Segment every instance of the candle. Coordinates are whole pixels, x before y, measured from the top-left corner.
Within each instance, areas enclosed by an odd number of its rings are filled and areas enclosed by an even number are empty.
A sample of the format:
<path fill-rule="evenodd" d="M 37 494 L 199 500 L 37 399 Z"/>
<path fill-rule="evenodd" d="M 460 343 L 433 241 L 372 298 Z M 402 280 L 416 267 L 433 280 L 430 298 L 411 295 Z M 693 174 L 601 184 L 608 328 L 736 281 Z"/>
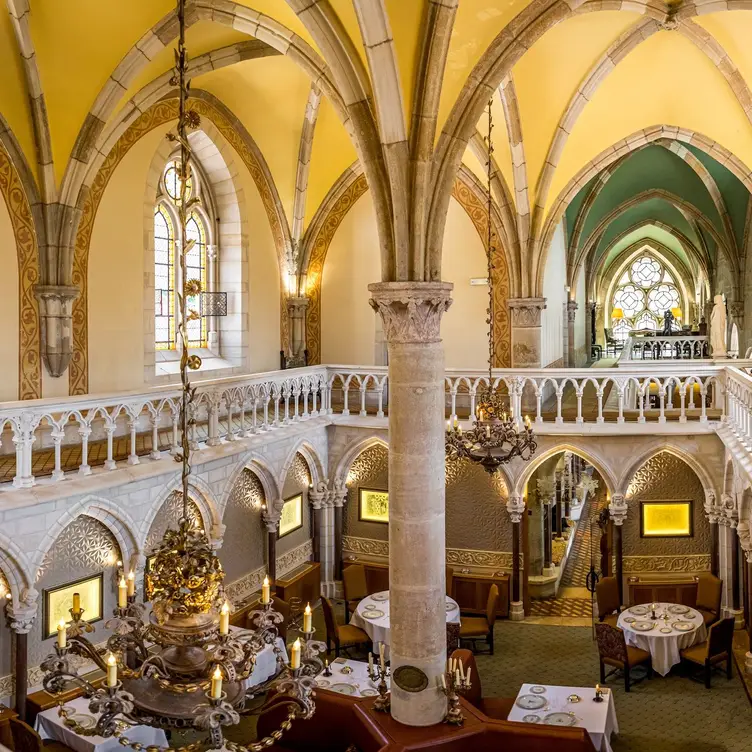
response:
<path fill-rule="evenodd" d="M 447 672 L 451 672 L 451 658 L 448 658 L 447 661 Z"/>
<path fill-rule="evenodd" d="M 458 662 L 459 674 L 463 681 L 464 681 L 465 677 L 464 668 L 461 660 L 458 660 Z"/>
<path fill-rule="evenodd" d="M 230 609 L 229 604 L 226 600 L 222 606 L 220 611 L 219 624 L 219 629 L 220 635 L 227 635 L 229 631 L 229 621 Z"/>
<path fill-rule="evenodd" d="M 470 679 L 471 670 L 471 666 L 468 666 L 467 671 L 465 675 L 465 679 L 467 687 L 470 688 L 471 684 Z"/>
<path fill-rule="evenodd" d="M 262 603 L 267 605 L 270 601 L 270 585 L 268 576 L 265 576 L 263 581 L 262 588 Z"/>
<path fill-rule="evenodd" d="M 312 632 L 312 614 L 310 604 L 307 605 L 304 611 L 303 632 L 309 633 Z"/>
<path fill-rule="evenodd" d="M 455 685 L 458 686 L 461 684 L 460 678 L 460 674 L 459 669 L 455 669 Z"/>
<path fill-rule="evenodd" d="M 217 700 L 221 699 L 222 691 L 222 673 L 219 666 L 217 665 L 211 677 L 211 684 L 210 695 L 211 699 Z"/>
<path fill-rule="evenodd" d="M 368 659 L 368 667 L 369 675 L 373 673 L 373 656 L 372 652 L 369 652 Z"/>
<path fill-rule="evenodd" d="M 486 438 L 490 438 L 491 437 L 491 433 L 490 426 L 488 425 L 486 425 Z"/>
<path fill-rule="evenodd" d="M 66 624 L 64 620 L 60 620 L 57 629 L 57 643 L 58 647 L 62 649 L 66 647 L 67 641 Z"/>
<path fill-rule="evenodd" d="M 385 667 L 384 648 L 384 644 L 382 641 L 381 643 L 379 643 L 380 660 L 380 664 L 382 671 L 383 671 Z"/>
<path fill-rule="evenodd" d="M 124 577 L 121 577 L 119 584 L 118 591 L 118 607 L 122 609 L 127 607 L 127 585 Z"/>
<path fill-rule="evenodd" d="M 441 676 L 441 680 L 443 689 L 446 689 L 446 683 L 445 676 L 442 672 Z"/>
<path fill-rule="evenodd" d="M 291 669 L 297 669 L 300 667 L 300 663 L 301 643 L 299 638 L 295 640 L 292 646 L 291 653 L 291 661 L 290 665 Z"/>
<path fill-rule="evenodd" d="M 530 417 L 527 415 L 526 415 L 524 420 L 526 428 L 530 429 L 531 422 Z"/>
<path fill-rule="evenodd" d="M 128 573 L 127 580 L 127 596 L 131 597 L 135 595 L 135 575 L 132 570 Z"/>
<path fill-rule="evenodd" d="M 111 688 L 116 687 L 118 682 L 117 671 L 117 661 L 114 654 L 110 653 L 107 659 L 107 686 Z"/>
<path fill-rule="evenodd" d="M 81 611 L 80 594 L 74 591 L 73 598 L 73 604 L 72 609 L 75 614 Z"/>

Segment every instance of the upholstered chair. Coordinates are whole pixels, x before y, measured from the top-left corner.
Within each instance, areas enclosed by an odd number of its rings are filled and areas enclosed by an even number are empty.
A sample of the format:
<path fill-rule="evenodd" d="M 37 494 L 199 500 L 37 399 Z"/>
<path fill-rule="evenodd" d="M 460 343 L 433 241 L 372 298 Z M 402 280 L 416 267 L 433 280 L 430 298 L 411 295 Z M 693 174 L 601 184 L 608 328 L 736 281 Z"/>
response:
<path fill-rule="evenodd" d="M 359 628 L 351 624 L 341 625 L 337 624 L 333 607 L 330 600 L 322 596 L 321 601 L 326 627 L 327 646 L 329 650 L 334 644 L 335 656 L 339 657 L 340 649 L 346 649 L 352 647 L 356 647 L 370 643 L 370 639 L 366 632 Z"/>
<path fill-rule="evenodd" d="M 631 669 L 638 665 L 647 664 L 648 668 L 648 678 L 652 678 L 651 656 L 649 652 L 638 648 L 626 645 L 624 634 L 622 630 L 604 622 L 600 622 L 595 625 L 600 664 L 600 682 L 605 684 L 607 676 L 605 666 L 608 665 L 624 671 L 625 692 L 630 692 L 631 674 Z"/>
<path fill-rule="evenodd" d="M 476 665 L 474 654 L 468 649 L 457 649 L 451 654 L 451 658 L 462 662 L 465 671 L 471 670 L 470 682 L 472 687 L 462 695 L 474 706 L 490 718 L 506 720 L 513 707 L 516 698 L 483 698 L 482 693 L 482 687 L 481 678 Z"/>
<path fill-rule="evenodd" d="M 350 614 L 354 612 L 361 600 L 369 595 L 368 590 L 365 567 L 359 564 L 352 564 L 345 567 L 342 574 L 345 605 L 345 621 L 349 622 Z"/>
<path fill-rule="evenodd" d="M 721 607 L 722 589 L 723 581 L 709 572 L 705 572 L 698 575 L 697 580 L 698 584 L 697 593 L 696 608 L 702 615 L 706 625 L 710 625 L 717 621 L 720 617 Z"/>
<path fill-rule="evenodd" d="M 706 688 L 711 689 L 711 674 L 713 666 L 726 660 L 726 667 L 727 679 L 731 680 L 733 675 L 732 660 L 732 647 L 734 631 L 734 618 L 730 617 L 716 622 L 710 627 L 707 640 L 693 646 L 680 651 L 682 659 L 704 667 L 705 683 Z"/>
<path fill-rule="evenodd" d="M 497 584 L 493 584 L 489 590 L 485 616 L 475 617 L 462 617 L 462 621 L 460 627 L 460 640 L 468 640 L 472 642 L 474 651 L 477 640 L 486 640 L 489 646 L 489 651 L 490 655 L 494 655 L 494 627 L 499 598 L 499 592 Z"/>
<path fill-rule="evenodd" d="M 616 627 L 621 604 L 619 599 L 618 584 L 616 577 L 608 576 L 600 580 L 596 586 L 596 596 L 598 611 L 598 617 L 599 621 L 604 622 Z"/>
<path fill-rule="evenodd" d="M 17 718 L 12 718 L 10 721 L 10 728 L 15 752 L 73 752 L 71 748 L 64 743 L 52 740 L 42 740 L 39 734 L 29 725 Z"/>

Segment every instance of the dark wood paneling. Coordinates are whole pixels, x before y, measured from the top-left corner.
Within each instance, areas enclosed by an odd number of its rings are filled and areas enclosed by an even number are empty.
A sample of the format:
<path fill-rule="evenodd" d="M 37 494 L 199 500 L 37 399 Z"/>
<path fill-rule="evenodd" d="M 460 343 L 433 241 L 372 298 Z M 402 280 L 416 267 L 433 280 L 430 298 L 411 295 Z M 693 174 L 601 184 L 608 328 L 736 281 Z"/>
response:
<path fill-rule="evenodd" d="M 307 603 L 314 604 L 319 600 L 321 591 L 320 584 L 320 563 L 311 562 L 295 570 L 276 582 L 276 595 L 281 599 L 288 602 L 294 597 L 299 597 L 303 606 Z"/>
<path fill-rule="evenodd" d="M 642 581 L 638 578 L 628 578 L 628 595 L 630 605 L 634 605 L 655 602 L 679 603 L 694 607 L 696 603 L 697 589 L 697 582 L 693 579 L 678 581 L 662 581 L 658 580 Z"/>

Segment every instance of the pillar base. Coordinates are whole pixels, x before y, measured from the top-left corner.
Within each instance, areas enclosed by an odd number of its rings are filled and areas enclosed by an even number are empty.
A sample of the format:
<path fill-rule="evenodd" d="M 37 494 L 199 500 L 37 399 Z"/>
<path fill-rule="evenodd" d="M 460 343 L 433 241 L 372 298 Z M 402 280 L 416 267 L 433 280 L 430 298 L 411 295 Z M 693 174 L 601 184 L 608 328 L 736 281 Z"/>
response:
<path fill-rule="evenodd" d="M 557 568 L 554 566 L 550 567 L 544 567 L 542 571 L 542 577 L 551 577 L 556 576 L 557 572 Z"/>
<path fill-rule="evenodd" d="M 748 651 L 745 655 L 745 671 L 748 675 L 752 676 L 752 652 Z"/>
<path fill-rule="evenodd" d="M 725 618 L 734 618 L 734 630 L 740 630 L 744 628 L 744 615 L 743 610 L 725 609 Z"/>
<path fill-rule="evenodd" d="M 523 602 L 519 601 L 515 602 L 513 601 L 510 605 L 509 617 L 511 621 L 523 621 L 525 617 L 524 608 Z"/>

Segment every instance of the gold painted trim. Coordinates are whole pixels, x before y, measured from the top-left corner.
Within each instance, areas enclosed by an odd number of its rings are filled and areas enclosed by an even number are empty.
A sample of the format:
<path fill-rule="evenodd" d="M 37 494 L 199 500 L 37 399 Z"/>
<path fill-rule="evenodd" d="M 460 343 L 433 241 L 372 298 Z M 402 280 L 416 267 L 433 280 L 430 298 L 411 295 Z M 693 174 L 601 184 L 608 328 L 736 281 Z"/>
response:
<path fill-rule="evenodd" d="M 18 399 L 22 400 L 42 398 L 42 379 L 40 349 L 40 329 L 38 303 L 34 295 L 34 288 L 39 280 L 39 261 L 37 239 L 29 202 L 20 177 L 8 153 L 0 145 L 0 190 L 7 207 L 16 244 L 19 285 L 19 360 Z"/>
<path fill-rule="evenodd" d="M 694 555 L 644 556 L 625 556 L 623 560 L 623 572 L 627 574 L 653 572 L 671 572 L 684 573 L 702 571 L 709 571 L 711 567 L 711 558 L 709 554 L 698 554 Z"/>

